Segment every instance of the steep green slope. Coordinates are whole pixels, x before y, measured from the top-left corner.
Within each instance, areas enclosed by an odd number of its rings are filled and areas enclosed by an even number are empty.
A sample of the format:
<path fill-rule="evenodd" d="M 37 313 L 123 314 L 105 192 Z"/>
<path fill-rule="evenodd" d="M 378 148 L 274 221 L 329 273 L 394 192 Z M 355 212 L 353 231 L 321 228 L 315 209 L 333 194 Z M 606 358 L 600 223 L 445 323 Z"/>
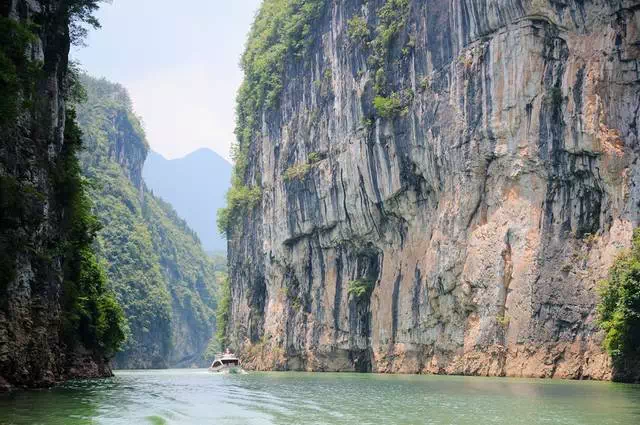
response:
<path fill-rule="evenodd" d="M 84 134 L 85 151 L 80 155 L 84 173 L 92 183 L 91 195 L 95 201 L 95 211 L 104 227 L 98 236 L 99 254 L 105 264 L 109 280 L 116 293 L 128 320 L 129 334 L 124 350 L 116 356 L 115 365 L 122 368 L 155 368 L 181 365 L 202 364 L 200 357 L 214 332 L 216 299 L 215 295 L 216 279 L 214 263 L 204 252 L 196 235 L 177 215 L 172 207 L 153 195 L 143 184 L 141 170 L 148 151 L 148 146 L 138 118 L 134 115 L 127 92 L 122 86 L 84 76 L 82 81 L 87 93 L 87 101 L 78 107 L 78 119 Z"/>

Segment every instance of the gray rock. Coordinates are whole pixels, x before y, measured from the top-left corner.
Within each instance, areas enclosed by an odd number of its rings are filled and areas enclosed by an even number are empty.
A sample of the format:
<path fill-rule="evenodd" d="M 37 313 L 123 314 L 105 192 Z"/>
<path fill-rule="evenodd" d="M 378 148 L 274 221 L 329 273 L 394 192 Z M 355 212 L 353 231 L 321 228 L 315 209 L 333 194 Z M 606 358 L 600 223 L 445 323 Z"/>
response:
<path fill-rule="evenodd" d="M 259 369 L 353 370 L 607 379 L 611 377 L 610 360 L 601 347 L 602 335 L 595 323 L 596 285 L 605 275 L 619 249 L 628 245 L 639 218 L 638 123 L 640 99 L 640 8 L 637 1 L 455 0 L 411 1 L 407 25 L 390 44 L 386 81 L 394 91 L 413 90 L 406 112 L 390 119 L 377 117 L 371 127 L 361 124 L 373 115 L 373 71 L 367 64 L 368 50 L 349 41 L 346 21 L 366 8 L 372 24 L 383 1 L 336 0 L 313 29 L 314 41 L 303 65 L 288 59 L 279 109 L 265 109 L 262 136 L 253 140 L 247 180 L 261 174 L 264 194 L 262 204 L 243 219 L 229 239 L 233 305 L 229 331 L 234 345 L 243 350 L 247 364 Z M 312 151 L 325 156 L 301 180 L 287 181 L 281 176 L 290 166 L 305 162 Z M 359 299 L 348 293 L 350 281 L 364 278 L 375 281 L 370 297 Z M 313 82 L 321 79 L 331 69 L 330 85 L 324 88 Z"/>
<path fill-rule="evenodd" d="M 31 60 L 43 61 L 42 73 L 35 83 L 34 102 L 29 106 L 21 107 L 15 123 L 0 127 L 0 184 L 5 185 L 0 193 L 0 204 L 4 208 L 0 213 L 0 391 L 15 387 L 46 387 L 67 378 L 109 376 L 111 372 L 107 360 L 99 353 L 86 351 L 82 346 L 67 346 L 62 335 L 62 316 L 61 305 L 63 280 L 62 249 L 54 250 L 64 238 L 65 205 L 61 205 L 54 192 L 56 162 L 64 144 L 65 100 L 63 95 L 70 43 L 68 25 L 56 15 L 64 4 L 59 0 L 51 0 L 44 9 L 44 2 L 33 0 L 14 0 L 0 4 L 0 14 L 20 22 L 34 21 L 36 13 L 40 22 L 50 22 L 34 29 L 36 37 L 27 53 Z"/>

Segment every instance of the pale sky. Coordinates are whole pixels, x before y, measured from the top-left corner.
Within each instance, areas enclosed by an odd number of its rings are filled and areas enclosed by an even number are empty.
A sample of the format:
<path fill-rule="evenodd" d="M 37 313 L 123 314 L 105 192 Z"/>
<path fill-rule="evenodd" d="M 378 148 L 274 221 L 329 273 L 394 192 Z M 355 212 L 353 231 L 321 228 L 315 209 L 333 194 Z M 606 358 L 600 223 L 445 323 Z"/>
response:
<path fill-rule="evenodd" d="M 129 90 L 137 114 L 142 116 L 148 140 L 153 150 L 170 159 L 180 157 L 202 147 L 209 147 L 229 160 L 230 143 L 234 140 L 235 96 L 242 79 L 239 61 L 251 23 L 261 0 L 126 0 L 113 0 L 112 4 L 104 3 L 98 14 L 103 29 L 91 31 L 84 48 L 74 49 L 72 55 L 90 75 L 121 83 Z"/>

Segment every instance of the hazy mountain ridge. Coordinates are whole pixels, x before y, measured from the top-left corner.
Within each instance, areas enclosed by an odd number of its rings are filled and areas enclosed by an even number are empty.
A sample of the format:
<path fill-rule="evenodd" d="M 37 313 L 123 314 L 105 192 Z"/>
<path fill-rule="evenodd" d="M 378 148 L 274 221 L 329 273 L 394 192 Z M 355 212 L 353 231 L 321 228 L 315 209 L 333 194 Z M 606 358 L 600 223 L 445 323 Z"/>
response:
<path fill-rule="evenodd" d="M 218 209 L 224 205 L 224 197 L 229 185 L 231 173 L 231 164 L 219 155 L 210 149 L 202 148 L 191 153 L 184 157 L 170 160 L 151 150 L 143 167 L 142 175 L 147 186 L 153 193 L 171 204 L 178 213 L 198 235 L 205 251 L 226 251 L 226 240 L 217 233 L 216 226 L 216 214 Z"/>

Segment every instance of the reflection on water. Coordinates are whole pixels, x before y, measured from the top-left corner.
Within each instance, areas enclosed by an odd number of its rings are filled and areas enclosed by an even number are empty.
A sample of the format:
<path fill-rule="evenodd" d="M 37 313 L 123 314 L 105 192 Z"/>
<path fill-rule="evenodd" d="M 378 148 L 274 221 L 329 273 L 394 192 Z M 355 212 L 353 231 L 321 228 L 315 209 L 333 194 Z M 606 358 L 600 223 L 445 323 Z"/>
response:
<path fill-rule="evenodd" d="M 203 370 L 170 370 L 119 372 L 113 379 L 71 383 L 53 390 L 25 392 L 0 397 L 0 424 L 63 424 L 67 425 L 104 424 L 334 424 L 552 424 L 598 425 L 613 424 L 640 424 L 640 386 L 607 383 L 462 377 L 344 374 L 258 373 L 246 375 L 213 375 Z"/>

